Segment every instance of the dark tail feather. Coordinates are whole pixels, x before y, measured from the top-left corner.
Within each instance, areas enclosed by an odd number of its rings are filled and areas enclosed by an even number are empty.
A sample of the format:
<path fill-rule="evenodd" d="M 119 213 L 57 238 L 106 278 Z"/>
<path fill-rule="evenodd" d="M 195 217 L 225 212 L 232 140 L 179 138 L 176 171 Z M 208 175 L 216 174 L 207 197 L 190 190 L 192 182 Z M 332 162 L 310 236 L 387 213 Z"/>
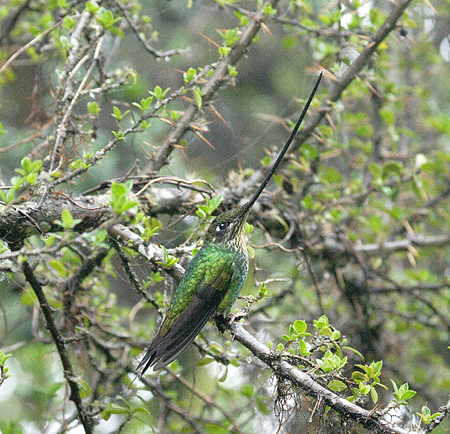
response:
<path fill-rule="evenodd" d="M 219 291 L 208 285 L 200 293 L 195 296 L 190 304 L 174 323 L 167 333 L 162 337 L 159 332 L 150 345 L 149 349 L 137 368 L 138 372 L 141 369 L 140 375 L 143 375 L 147 369 L 153 366 L 153 370 L 158 370 L 170 364 L 195 338 L 215 311 L 224 297 L 225 291 Z"/>

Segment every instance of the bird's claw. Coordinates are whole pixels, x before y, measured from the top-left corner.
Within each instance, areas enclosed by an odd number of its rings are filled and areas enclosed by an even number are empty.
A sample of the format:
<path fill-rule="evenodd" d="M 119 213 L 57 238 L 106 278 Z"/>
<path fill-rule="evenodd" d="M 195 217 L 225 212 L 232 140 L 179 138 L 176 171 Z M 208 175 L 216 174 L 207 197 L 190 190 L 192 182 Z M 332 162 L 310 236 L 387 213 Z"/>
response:
<path fill-rule="evenodd" d="M 244 309 L 240 309 L 236 314 L 230 314 L 226 316 L 222 314 L 216 315 L 215 318 L 216 325 L 221 333 L 224 333 L 230 325 L 232 325 L 235 321 L 248 316 L 248 311 Z"/>
<path fill-rule="evenodd" d="M 228 318 L 229 322 L 230 325 L 234 323 L 237 320 L 239 320 L 248 316 L 248 311 L 245 310 L 245 309 L 241 309 L 235 314 L 229 314 Z"/>

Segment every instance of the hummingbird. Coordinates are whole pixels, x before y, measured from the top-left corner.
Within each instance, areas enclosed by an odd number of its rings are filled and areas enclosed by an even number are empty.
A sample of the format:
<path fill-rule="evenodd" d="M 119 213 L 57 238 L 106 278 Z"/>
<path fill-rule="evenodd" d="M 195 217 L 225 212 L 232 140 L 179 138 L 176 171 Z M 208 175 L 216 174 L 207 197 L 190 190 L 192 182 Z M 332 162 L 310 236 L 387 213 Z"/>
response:
<path fill-rule="evenodd" d="M 275 162 L 256 191 L 248 202 L 239 207 L 221 214 L 214 219 L 205 235 L 203 245 L 188 265 L 173 298 L 166 315 L 155 337 L 149 346 L 147 352 L 136 368 L 142 376 L 150 366 L 155 371 L 168 365 L 184 351 L 200 332 L 210 317 L 219 314 L 224 315 L 229 312 L 246 281 L 249 262 L 244 232 L 245 223 L 254 204 L 266 186 L 282 160 L 299 129 L 321 80 L 322 76 L 321 72 L 298 120 Z"/>

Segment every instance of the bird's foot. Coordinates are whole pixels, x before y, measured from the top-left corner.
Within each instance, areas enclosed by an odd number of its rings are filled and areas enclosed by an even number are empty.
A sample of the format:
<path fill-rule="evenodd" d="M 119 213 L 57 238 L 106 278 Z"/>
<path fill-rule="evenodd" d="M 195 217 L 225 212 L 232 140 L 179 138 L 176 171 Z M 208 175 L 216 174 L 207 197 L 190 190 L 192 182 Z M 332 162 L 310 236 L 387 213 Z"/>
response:
<path fill-rule="evenodd" d="M 234 323 L 237 320 L 239 320 L 248 316 L 248 310 L 244 309 L 240 309 L 236 314 L 229 314 L 228 319 L 228 321 L 230 325 Z"/>
<path fill-rule="evenodd" d="M 248 311 L 244 308 L 245 309 L 241 309 L 235 314 L 231 314 L 227 315 L 219 314 L 214 317 L 216 324 L 216 325 L 221 333 L 223 333 L 236 321 L 240 320 L 240 319 L 248 316 Z"/>
<path fill-rule="evenodd" d="M 220 314 L 216 315 L 215 315 L 214 319 L 217 327 L 221 333 L 223 333 L 225 332 L 227 328 L 228 322 L 224 315 Z"/>

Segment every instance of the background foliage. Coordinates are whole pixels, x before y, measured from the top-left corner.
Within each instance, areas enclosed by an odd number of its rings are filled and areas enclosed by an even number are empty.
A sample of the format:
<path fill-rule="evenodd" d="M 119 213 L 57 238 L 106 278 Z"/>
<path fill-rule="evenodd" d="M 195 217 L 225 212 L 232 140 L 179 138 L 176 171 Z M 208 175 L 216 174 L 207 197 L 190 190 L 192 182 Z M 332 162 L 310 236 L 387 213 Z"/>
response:
<path fill-rule="evenodd" d="M 450 107 L 450 1 L 250 1 L 106 0 L 101 2 L 13 0 L 0 4 L 0 126 L 0 429 L 2 433 L 55 432 L 240 432 L 443 432 L 448 428 L 450 300 L 449 275 Z M 251 214 L 248 227 L 252 267 L 238 307 L 249 309 L 244 329 L 241 324 L 224 325 L 235 333 L 238 343 L 209 323 L 196 341 L 169 369 L 137 379 L 133 370 L 142 351 L 151 339 L 189 258 L 195 251 L 211 217 L 249 197 L 298 115 L 319 71 L 324 71 L 324 79 L 291 154 Z"/>

